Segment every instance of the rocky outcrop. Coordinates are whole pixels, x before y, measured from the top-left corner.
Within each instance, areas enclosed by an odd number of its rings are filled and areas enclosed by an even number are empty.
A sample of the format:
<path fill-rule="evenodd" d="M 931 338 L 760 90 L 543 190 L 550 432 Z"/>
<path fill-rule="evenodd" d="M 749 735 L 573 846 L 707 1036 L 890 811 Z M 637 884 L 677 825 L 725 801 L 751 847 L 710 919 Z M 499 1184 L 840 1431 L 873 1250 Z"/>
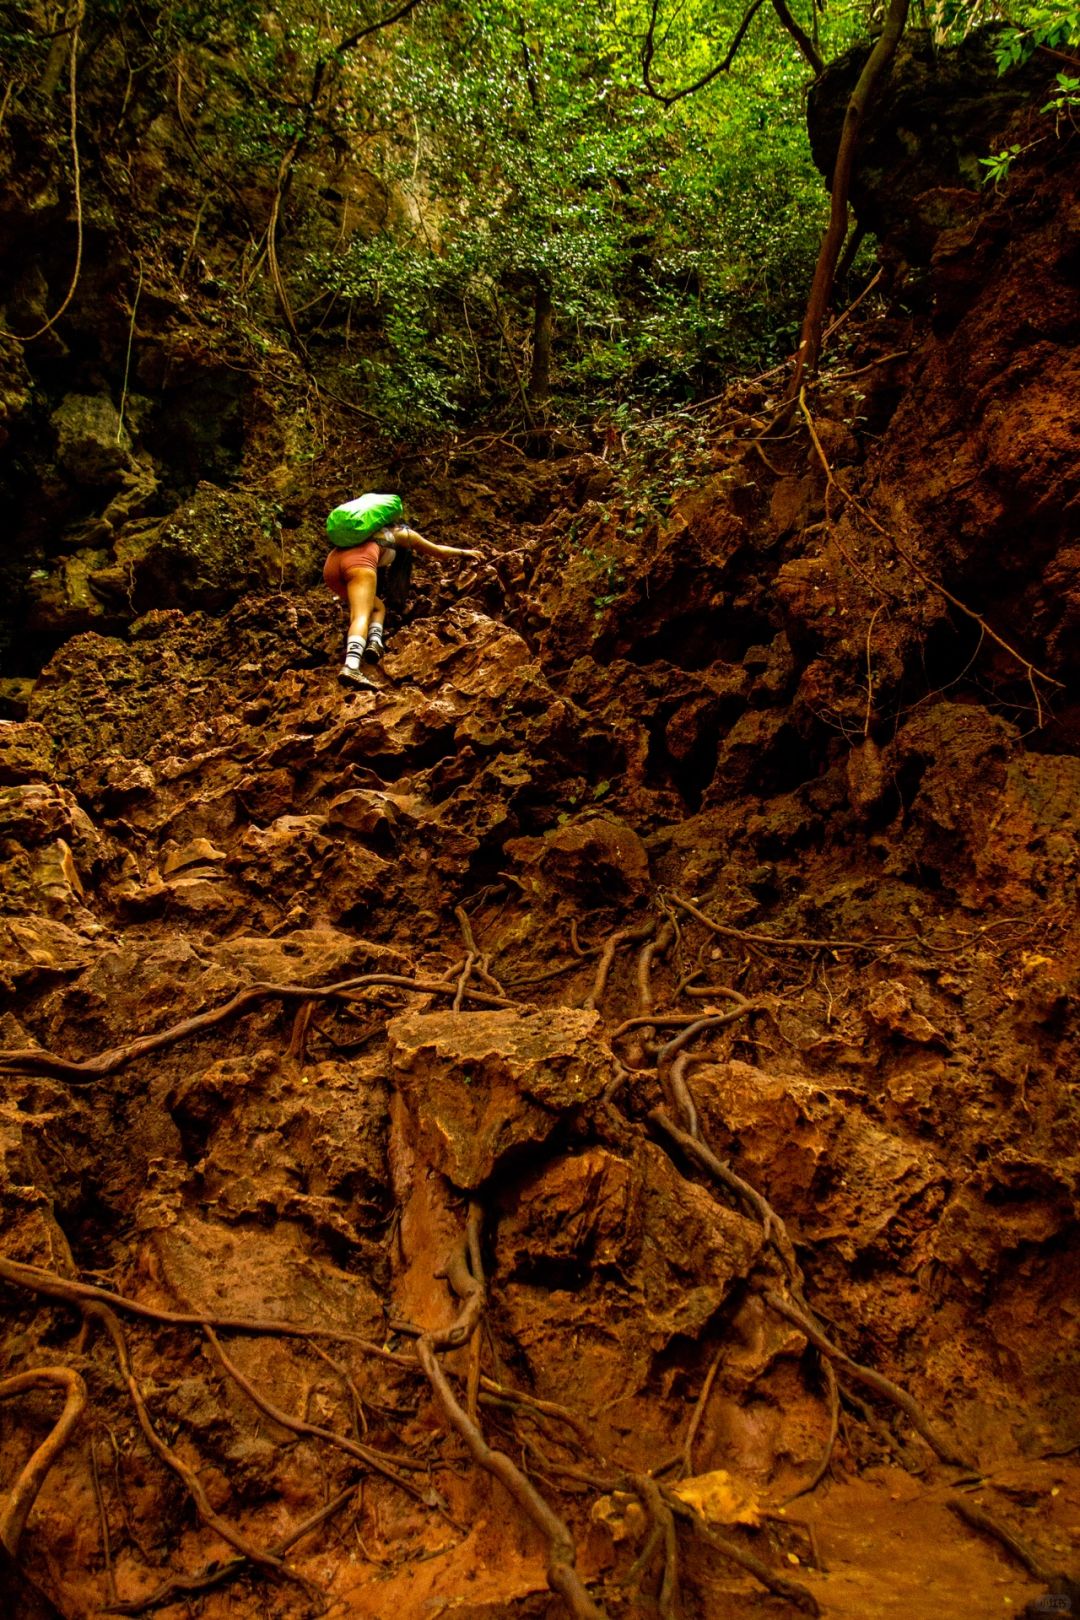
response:
<path fill-rule="evenodd" d="M 686 1612 L 710 1616 L 795 1604 L 794 1580 L 830 1615 L 1017 1610 L 1047 1587 L 948 1511 L 955 1473 L 926 1440 L 927 1425 L 977 1470 L 979 1504 L 1063 1571 L 1078 1508 L 1070 1276 L 1080 1180 L 1070 1102 L 1080 973 L 1071 462 L 1072 180 L 1061 172 L 1058 217 L 1021 190 L 1025 231 L 996 232 L 997 200 L 938 235 L 927 324 L 879 313 L 853 339 L 854 392 L 814 395 L 818 445 L 794 435 L 762 456 L 730 437 L 662 532 L 620 530 L 609 465 L 597 455 L 484 465 L 484 480 L 455 483 L 454 523 L 482 525 L 489 557 L 448 577 L 424 576 L 369 693 L 338 688 L 341 612 L 328 595 L 296 584 L 314 557 L 302 479 L 275 461 L 260 484 L 206 477 L 194 421 L 169 462 L 165 410 L 120 412 L 108 390 L 49 400 L 64 534 L 33 600 L 66 581 L 87 630 L 56 649 L 0 736 L 1 1243 L 8 1372 L 58 1362 L 86 1375 L 94 1418 L 49 1470 L 19 1556 L 72 1616 L 147 1599 L 176 1572 L 222 1574 L 222 1525 L 267 1548 L 332 1506 L 346 1535 L 312 1524 L 289 1557 L 351 1615 L 548 1615 L 546 1540 L 474 1462 L 472 1433 L 424 1374 L 417 1341 L 433 1346 L 459 1408 L 562 1514 L 576 1541 L 578 1574 L 612 1613 L 651 1606 L 664 1575 L 648 1514 L 693 1505 L 759 1563 L 741 1569 L 679 1533 Z M 139 386 L 198 390 L 216 363 L 181 324 L 140 336 Z M 53 1409 L 17 1394 L 0 1441 L 0 1469 L 16 1479 Z M 219 1524 L 195 1514 L 130 1401 L 134 1377 L 160 1439 L 196 1474 Z M 99 1313 L 78 1329 L 79 1280 L 115 1296 L 129 1372 Z M 200 1588 L 207 1613 L 261 1613 L 262 1587 Z M 273 1573 L 274 1614 L 306 1615 L 311 1593 Z M 781 1504 L 819 1478 L 800 1505 L 823 1562 Z"/>

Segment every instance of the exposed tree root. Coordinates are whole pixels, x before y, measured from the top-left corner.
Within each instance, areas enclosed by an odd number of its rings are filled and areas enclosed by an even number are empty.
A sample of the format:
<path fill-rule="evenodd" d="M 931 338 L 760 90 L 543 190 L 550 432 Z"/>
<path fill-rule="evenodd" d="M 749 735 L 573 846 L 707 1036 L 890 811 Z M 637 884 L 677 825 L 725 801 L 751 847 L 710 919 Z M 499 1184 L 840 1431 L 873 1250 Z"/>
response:
<path fill-rule="evenodd" d="M 105 1606 L 104 1612 L 136 1616 L 166 1605 L 188 1600 L 204 1592 L 227 1584 L 250 1570 L 249 1561 L 242 1556 L 225 1562 L 213 1561 L 200 1572 L 187 1576 L 176 1574 L 145 1598 L 133 1601 L 113 1601 Z M 360 1487 L 354 1483 L 267 1549 L 272 1555 L 281 1558 L 301 1540 L 322 1526 L 353 1498 Z"/>
<path fill-rule="evenodd" d="M 155 1309 L 103 1288 L 0 1257 L 0 1280 L 76 1310 L 107 1329 L 146 1444 L 185 1486 L 203 1523 L 238 1554 L 189 1576 L 172 1576 L 145 1600 L 119 1603 L 110 1584 L 110 1612 L 134 1615 L 197 1595 L 249 1571 L 316 1590 L 285 1561 L 288 1549 L 351 1499 L 355 1484 L 285 1538 L 264 1549 L 252 1544 L 214 1511 L 196 1474 L 153 1426 L 115 1311 L 161 1326 L 194 1328 L 205 1335 L 225 1374 L 265 1417 L 282 1429 L 340 1451 L 465 1532 L 430 1483 L 431 1456 L 394 1455 L 287 1412 L 263 1393 L 232 1359 L 220 1333 L 271 1335 L 306 1342 L 334 1367 L 352 1397 L 356 1436 L 366 1432 L 363 1401 L 349 1373 L 319 1346 L 340 1343 L 428 1383 L 449 1430 L 461 1438 L 473 1463 L 500 1482 L 547 1543 L 547 1580 L 577 1620 L 604 1620 L 577 1569 L 573 1533 L 540 1490 L 631 1490 L 645 1503 L 650 1523 L 644 1546 L 623 1582 L 658 1581 L 657 1611 L 662 1620 L 676 1620 L 680 1610 L 678 1523 L 783 1601 L 813 1615 L 819 1612 L 814 1596 L 714 1529 L 651 1473 L 633 1475 L 602 1457 L 589 1424 L 564 1406 L 507 1386 L 493 1336 L 488 1335 L 495 1377 L 485 1376 L 482 1354 L 487 1289 L 483 1261 L 484 1208 L 475 1196 L 469 1204 L 463 1232 L 441 1272 L 458 1303 L 454 1320 L 435 1332 L 393 1319 L 388 1325 L 414 1342 L 396 1351 L 346 1331 L 299 1324 Z M 640 1115 L 662 1090 L 667 1106 L 648 1109 L 646 1121 L 686 1162 L 684 1174 L 700 1171 L 760 1223 L 766 1253 L 764 1302 L 799 1329 L 820 1356 L 829 1417 L 827 1441 L 813 1476 L 787 1502 L 815 1489 L 828 1472 L 840 1428 L 840 1377 L 860 1383 L 901 1410 L 940 1459 L 966 1467 L 952 1442 L 939 1436 L 912 1397 L 885 1377 L 851 1360 L 827 1336 L 804 1297 L 799 1259 L 784 1221 L 765 1196 L 730 1167 L 705 1142 L 688 1078 L 691 1042 L 759 1011 L 774 1012 L 777 999 L 749 996 L 729 985 L 693 985 L 677 917 L 669 911 L 658 930 L 656 919 L 612 933 L 600 947 L 583 947 L 571 929 L 577 968 L 590 956 L 598 958 L 585 1006 L 596 1009 L 605 995 L 620 946 L 642 940 L 634 968 L 638 1012 L 608 1033 L 609 1045 L 634 1028 L 676 1030 L 650 1051 L 656 1068 L 631 1071 L 612 1053 L 619 1075 L 605 1094 L 607 1101 L 629 1074 L 646 1077 L 631 1129 L 641 1131 Z M 464 907 L 456 908 L 466 955 L 440 979 L 377 972 L 322 986 L 260 983 L 246 987 L 220 1006 L 77 1063 L 40 1050 L 0 1053 L 0 1072 L 42 1072 L 66 1079 L 98 1078 L 175 1041 L 220 1024 L 265 998 L 296 1003 L 289 1057 L 302 1062 L 311 1013 L 319 1001 L 350 998 L 379 985 L 448 998 L 455 1012 L 468 1000 L 483 1007 L 520 1007 L 493 976 Z M 671 902 L 711 932 L 743 941 L 763 964 L 769 948 L 882 951 L 897 944 L 921 943 L 906 935 L 861 940 L 778 937 L 716 924 L 691 902 L 672 895 Z M 666 1014 L 655 1011 L 652 973 L 656 960 L 673 949 L 676 993 L 719 998 L 724 1010 Z M 694 1447 L 726 1349 L 715 1346 L 682 1445 L 667 1465 L 692 1475 Z M 1005 1529 L 964 1501 L 948 1505 L 1020 1558 Z M 0 1386 L 0 1398 L 56 1372 L 61 1382 L 67 1369 L 45 1369 Z M 452 1383 L 439 1357 L 450 1351 L 466 1352 Z M 490 1412 L 500 1450 L 490 1443 L 477 1416 Z M 108 1566 L 108 1526 L 98 1492 L 102 1542 Z M 1028 1548 L 1037 1578 L 1053 1578 Z"/>
<path fill-rule="evenodd" d="M 800 390 L 798 397 L 799 406 L 807 425 L 814 448 L 825 474 L 829 491 L 836 490 L 842 498 L 866 523 L 891 544 L 919 580 L 978 626 L 983 634 L 995 643 L 1021 667 L 1034 697 L 1040 726 L 1043 718 L 1042 701 L 1035 681 L 1040 680 L 1053 687 L 1062 688 L 1062 683 L 1036 666 L 997 632 L 984 618 L 923 569 L 908 547 L 874 517 L 870 511 L 836 480 L 824 450 L 805 399 L 805 390 Z M 856 572 L 863 572 L 849 559 Z"/>
<path fill-rule="evenodd" d="M 51 1468 L 69 1440 L 86 1407 L 87 1393 L 85 1382 L 77 1372 L 61 1365 L 31 1369 L 0 1380 L 0 1400 L 40 1387 L 59 1387 L 65 1391 L 64 1407 L 48 1437 L 34 1452 L 21 1471 L 14 1485 L 0 1506 L 0 1541 L 13 1556 L 17 1553 L 29 1514 Z"/>
<path fill-rule="evenodd" d="M 653 1109 L 647 1118 L 683 1150 L 690 1159 L 731 1190 L 742 1203 L 757 1215 L 762 1225 L 764 1241 L 773 1246 L 792 1284 L 801 1289 L 802 1276 L 791 1240 L 784 1223 L 763 1195 L 721 1161 L 706 1145 L 672 1123 L 662 1109 Z"/>
<path fill-rule="evenodd" d="M 709 1368 L 689 1423 L 682 1450 L 682 1473 L 685 1477 L 693 1475 L 693 1446 L 705 1412 L 714 1382 L 722 1360 L 726 1346 L 722 1344 L 718 1349 Z"/>
<path fill-rule="evenodd" d="M 996 1541 L 1035 1579 L 1049 1584 L 1058 1580 L 1068 1578 L 1064 1571 L 1051 1568 L 1026 1541 L 997 1518 L 962 1497 L 951 1497 L 945 1502 L 948 1509 L 974 1529 Z"/>
<path fill-rule="evenodd" d="M 294 1418 L 257 1390 L 226 1353 L 212 1327 L 204 1323 L 204 1330 L 225 1372 L 259 1410 L 279 1426 L 294 1433 L 322 1440 L 360 1461 L 389 1480 L 413 1499 L 425 1505 L 444 1509 L 431 1490 L 421 1490 L 401 1475 L 401 1468 L 426 1471 L 427 1465 L 409 1457 L 388 1457 L 375 1449 L 298 1418 Z"/>
<path fill-rule="evenodd" d="M 830 1360 L 823 1355 L 821 1365 L 829 1402 L 829 1433 L 821 1460 L 811 1479 L 785 1498 L 781 1506 L 786 1507 L 796 1500 L 813 1492 L 825 1476 L 830 1466 L 839 1429 L 840 1399 L 838 1382 Z"/>
<path fill-rule="evenodd" d="M 0 1279 L 67 1304 L 82 1312 L 89 1303 L 98 1303 L 146 1320 L 173 1326 L 203 1327 L 207 1324 L 221 1330 L 312 1340 L 320 1339 L 353 1345 L 365 1353 L 404 1369 L 416 1371 L 413 1357 L 390 1351 L 346 1330 L 315 1328 L 284 1321 L 226 1317 L 201 1313 L 172 1312 L 147 1306 L 96 1286 L 61 1277 L 57 1274 L 0 1257 Z"/>
<path fill-rule="evenodd" d="M 626 1018 L 612 1031 L 608 1039 L 613 1042 L 631 1031 L 646 1028 L 685 1028 L 702 1025 L 702 1015 L 698 1012 L 688 1014 L 662 1014 L 654 1013 Z M 733 1022 L 752 1011 L 767 1010 L 764 1003 L 749 1002 L 728 1014 L 714 1016 L 720 1021 L 710 1027 L 721 1027 L 727 1023 Z"/>
<path fill-rule="evenodd" d="M 882 948 L 900 943 L 911 945 L 921 942 L 911 935 L 884 935 L 862 940 L 838 938 L 785 937 L 771 935 L 755 931 L 739 929 L 715 922 L 690 901 L 672 892 L 672 901 L 717 935 L 776 948 L 877 951 Z"/>
<path fill-rule="evenodd" d="M 422 1336 L 417 1345 L 418 1356 L 448 1423 L 462 1438 L 476 1463 L 502 1483 L 527 1516 L 543 1534 L 548 1544 L 547 1578 L 550 1587 L 565 1599 L 575 1620 L 605 1620 L 604 1611 L 594 1603 L 575 1568 L 575 1547 L 569 1529 L 510 1458 L 488 1445 L 478 1425 L 472 1421 L 456 1399 L 430 1340 Z"/>
<path fill-rule="evenodd" d="M 590 992 L 583 1005 L 587 1009 L 595 1009 L 599 1004 L 607 984 L 607 980 L 617 952 L 620 945 L 650 938 L 656 926 L 652 919 L 644 924 L 617 930 L 607 940 L 601 952 Z"/>
<path fill-rule="evenodd" d="M 660 1590 L 657 1600 L 657 1610 L 660 1620 L 677 1620 L 679 1593 L 678 1548 L 674 1514 L 655 1480 L 646 1474 L 635 1474 L 630 1483 L 645 1504 L 651 1520 L 657 1533 L 656 1545 L 663 1544 L 664 1554 L 663 1571 Z"/>
<path fill-rule="evenodd" d="M 0 1051 L 0 1072 L 32 1072 L 70 1081 L 93 1080 L 109 1074 L 140 1057 L 222 1023 L 252 1005 L 269 998 L 303 1002 L 348 996 L 356 990 L 374 985 L 396 986 L 428 994 L 458 994 L 459 983 L 411 978 L 402 975 L 374 973 L 324 986 L 260 983 L 249 986 L 218 1007 L 82 1061 L 67 1060 L 42 1048 Z M 470 997 L 486 1006 L 516 1007 L 520 1004 L 505 997 L 469 990 Z"/>
<path fill-rule="evenodd" d="M 754 1576 L 766 1589 L 813 1616 L 820 1614 L 820 1608 L 812 1593 L 804 1587 L 777 1574 L 759 1559 L 736 1543 L 716 1533 L 696 1510 L 666 1489 L 662 1494 L 673 1514 L 691 1524 L 698 1537 L 728 1560 Z"/>
<path fill-rule="evenodd" d="M 652 1011 L 654 1003 L 651 982 L 651 974 L 654 961 L 667 953 L 675 937 L 675 930 L 672 920 L 667 917 L 655 937 L 647 940 L 639 953 L 636 974 L 638 990 L 638 1011 L 643 1015 Z"/>
<path fill-rule="evenodd" d="M 801 1329 L 808 1339 L 850 1377 L 865 1385 L 904 1411 L 915 1429 L 942 1461 L 966 1469 L 973 1467 L 970 1460 L 961 1455 L 952 1442 L 943 1438 L 933 1429 L 918 1403 L 896 1384 L 874 1370 L 854 1361 L 830 1341 L 805 1311 L 769 1290 L 763 1296 L 769 1306 Z"/>
<path fill-rule="evenodd" d="M 279 1555 L 253 1544 L 215 1511 L 199 1478 L 178 1453 L 161 1438 L 151 1420 L 140 1385 L 134 1375 L 126 1342 L 118 1320 L 113 1312 L 98 1304 L 89 1304 L 83 1307 L 87 1315 L 104 1325 L 116 1351 L 121 1374 L 135 1409 L 140 1428 L 150 1448 L 163 1464 L 179 1478 L 189 1495 L 200 1519 L 224 1541 L 253 1565 L 273 1578 L 289 1578 L 309 1592 L 314 1590 L 312 1583 L 288 1566 Z"/>

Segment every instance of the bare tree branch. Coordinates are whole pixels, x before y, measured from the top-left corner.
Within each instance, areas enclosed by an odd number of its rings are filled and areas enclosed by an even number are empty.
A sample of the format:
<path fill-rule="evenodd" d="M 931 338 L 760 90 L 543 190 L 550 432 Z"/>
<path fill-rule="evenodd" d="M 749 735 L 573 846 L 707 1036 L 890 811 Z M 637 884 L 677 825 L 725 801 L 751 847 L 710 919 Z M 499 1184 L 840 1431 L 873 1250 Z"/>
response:
<path fill-rule="evenodd" d="M 702 89 L 720 75 L 730 70 L 748 29 L 764 0 L 753 0 L 738 27 L 724 59 L 691 84 L 677 91 L 665 92 L 654 83 L 651 71 L 656 48 L 656 34 L 659 0 L 651 0 L 649 25 L 641 50 L 643 86 L 646 93 L 666 106 L 670 106 Z M 774 3 L 782 4 L 782 0 L 774 0 Z"/>
<path fill-rule="evenodd" d="M 814 43 L 794 17 L 785 0 L 773 0 L 774 9 L 783 27 L 793 40 L 816 76 L 822 72 L 824 63 Z"/>

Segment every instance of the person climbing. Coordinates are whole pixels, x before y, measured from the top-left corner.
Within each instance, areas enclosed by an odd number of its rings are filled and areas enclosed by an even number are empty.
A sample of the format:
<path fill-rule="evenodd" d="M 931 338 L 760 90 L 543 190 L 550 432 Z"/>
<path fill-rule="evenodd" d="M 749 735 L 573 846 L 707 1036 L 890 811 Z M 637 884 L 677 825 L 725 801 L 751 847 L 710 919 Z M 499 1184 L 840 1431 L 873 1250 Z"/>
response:
<path fill-rule="evenodd" d="M 361 669 L 365 657 L 376 664 L 384 652 L 384 628 L 387 600 L 400 610 L 415 552 L 436 557 L 455 556 L 479 559 L 480 551 L 435 543 L 425 538 L 403 521 L 403 505 L 399 496 L 370 494 L 333 509 L 327 520 L 327 531 L 333 545 L 324 565 L 323 582 L 349 606 L 349 619 L 345 660 L 338 677 L 341 684 L 371 690 L 377 689 Z M 380 571 L 385 582 L 380 595 Z"/>

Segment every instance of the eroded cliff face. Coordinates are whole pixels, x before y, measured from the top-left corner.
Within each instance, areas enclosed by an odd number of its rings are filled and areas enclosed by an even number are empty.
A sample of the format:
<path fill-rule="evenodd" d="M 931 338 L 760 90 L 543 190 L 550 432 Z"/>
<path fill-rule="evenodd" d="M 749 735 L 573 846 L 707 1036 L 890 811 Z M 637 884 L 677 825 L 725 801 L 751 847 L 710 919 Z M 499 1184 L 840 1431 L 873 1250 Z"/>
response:
<path fill-rule="evenodd" d="M 293 575 L 259 573 L 232 607 L 150 606 L 122 637 L 94 631 L 64 642 L 0 737 L 0 965 L 7 985 L 0 1120 L 4 1375 L 65 1369 L 83 1416 L 52 1462 L 18 1545 L 27 1580 L 8 1575 L 15 1613 L 141 1612 L 196 1603 L 204 1616 L 674 1614 L 956 1617 L 1011 1612 L 1068 1586 L 1080 1518 L 1075 1310 L 1078 822 L 1075 345 L 1080 318 L 1077 172 L 1066 164 L 999 201 L 953 193 L 915 302 L 864 321 L 796 436 L 754 450 L 744 435 L 769 412 L 763 388 L 744 384 L 716 410 L 712 474 L 660 531 L 636 532 L 603 453 L 504 456 L 429 465 L 419 516 L 487 552 L 484 563 L 423 581 L 370 694 L 345 695 L 333 681 L 343 632 L 337 603 L 307 584 L 324 493 L 348 484 L 356 443 L 342 437 L 309 483 L 259 449 L 294 513 Z M 60 1385 L 4 1398 L 0 1475 L 7 1490 L 56 1421 Z M 192 501 L 185 543 L 217 558 L 209 493 Z"/>

